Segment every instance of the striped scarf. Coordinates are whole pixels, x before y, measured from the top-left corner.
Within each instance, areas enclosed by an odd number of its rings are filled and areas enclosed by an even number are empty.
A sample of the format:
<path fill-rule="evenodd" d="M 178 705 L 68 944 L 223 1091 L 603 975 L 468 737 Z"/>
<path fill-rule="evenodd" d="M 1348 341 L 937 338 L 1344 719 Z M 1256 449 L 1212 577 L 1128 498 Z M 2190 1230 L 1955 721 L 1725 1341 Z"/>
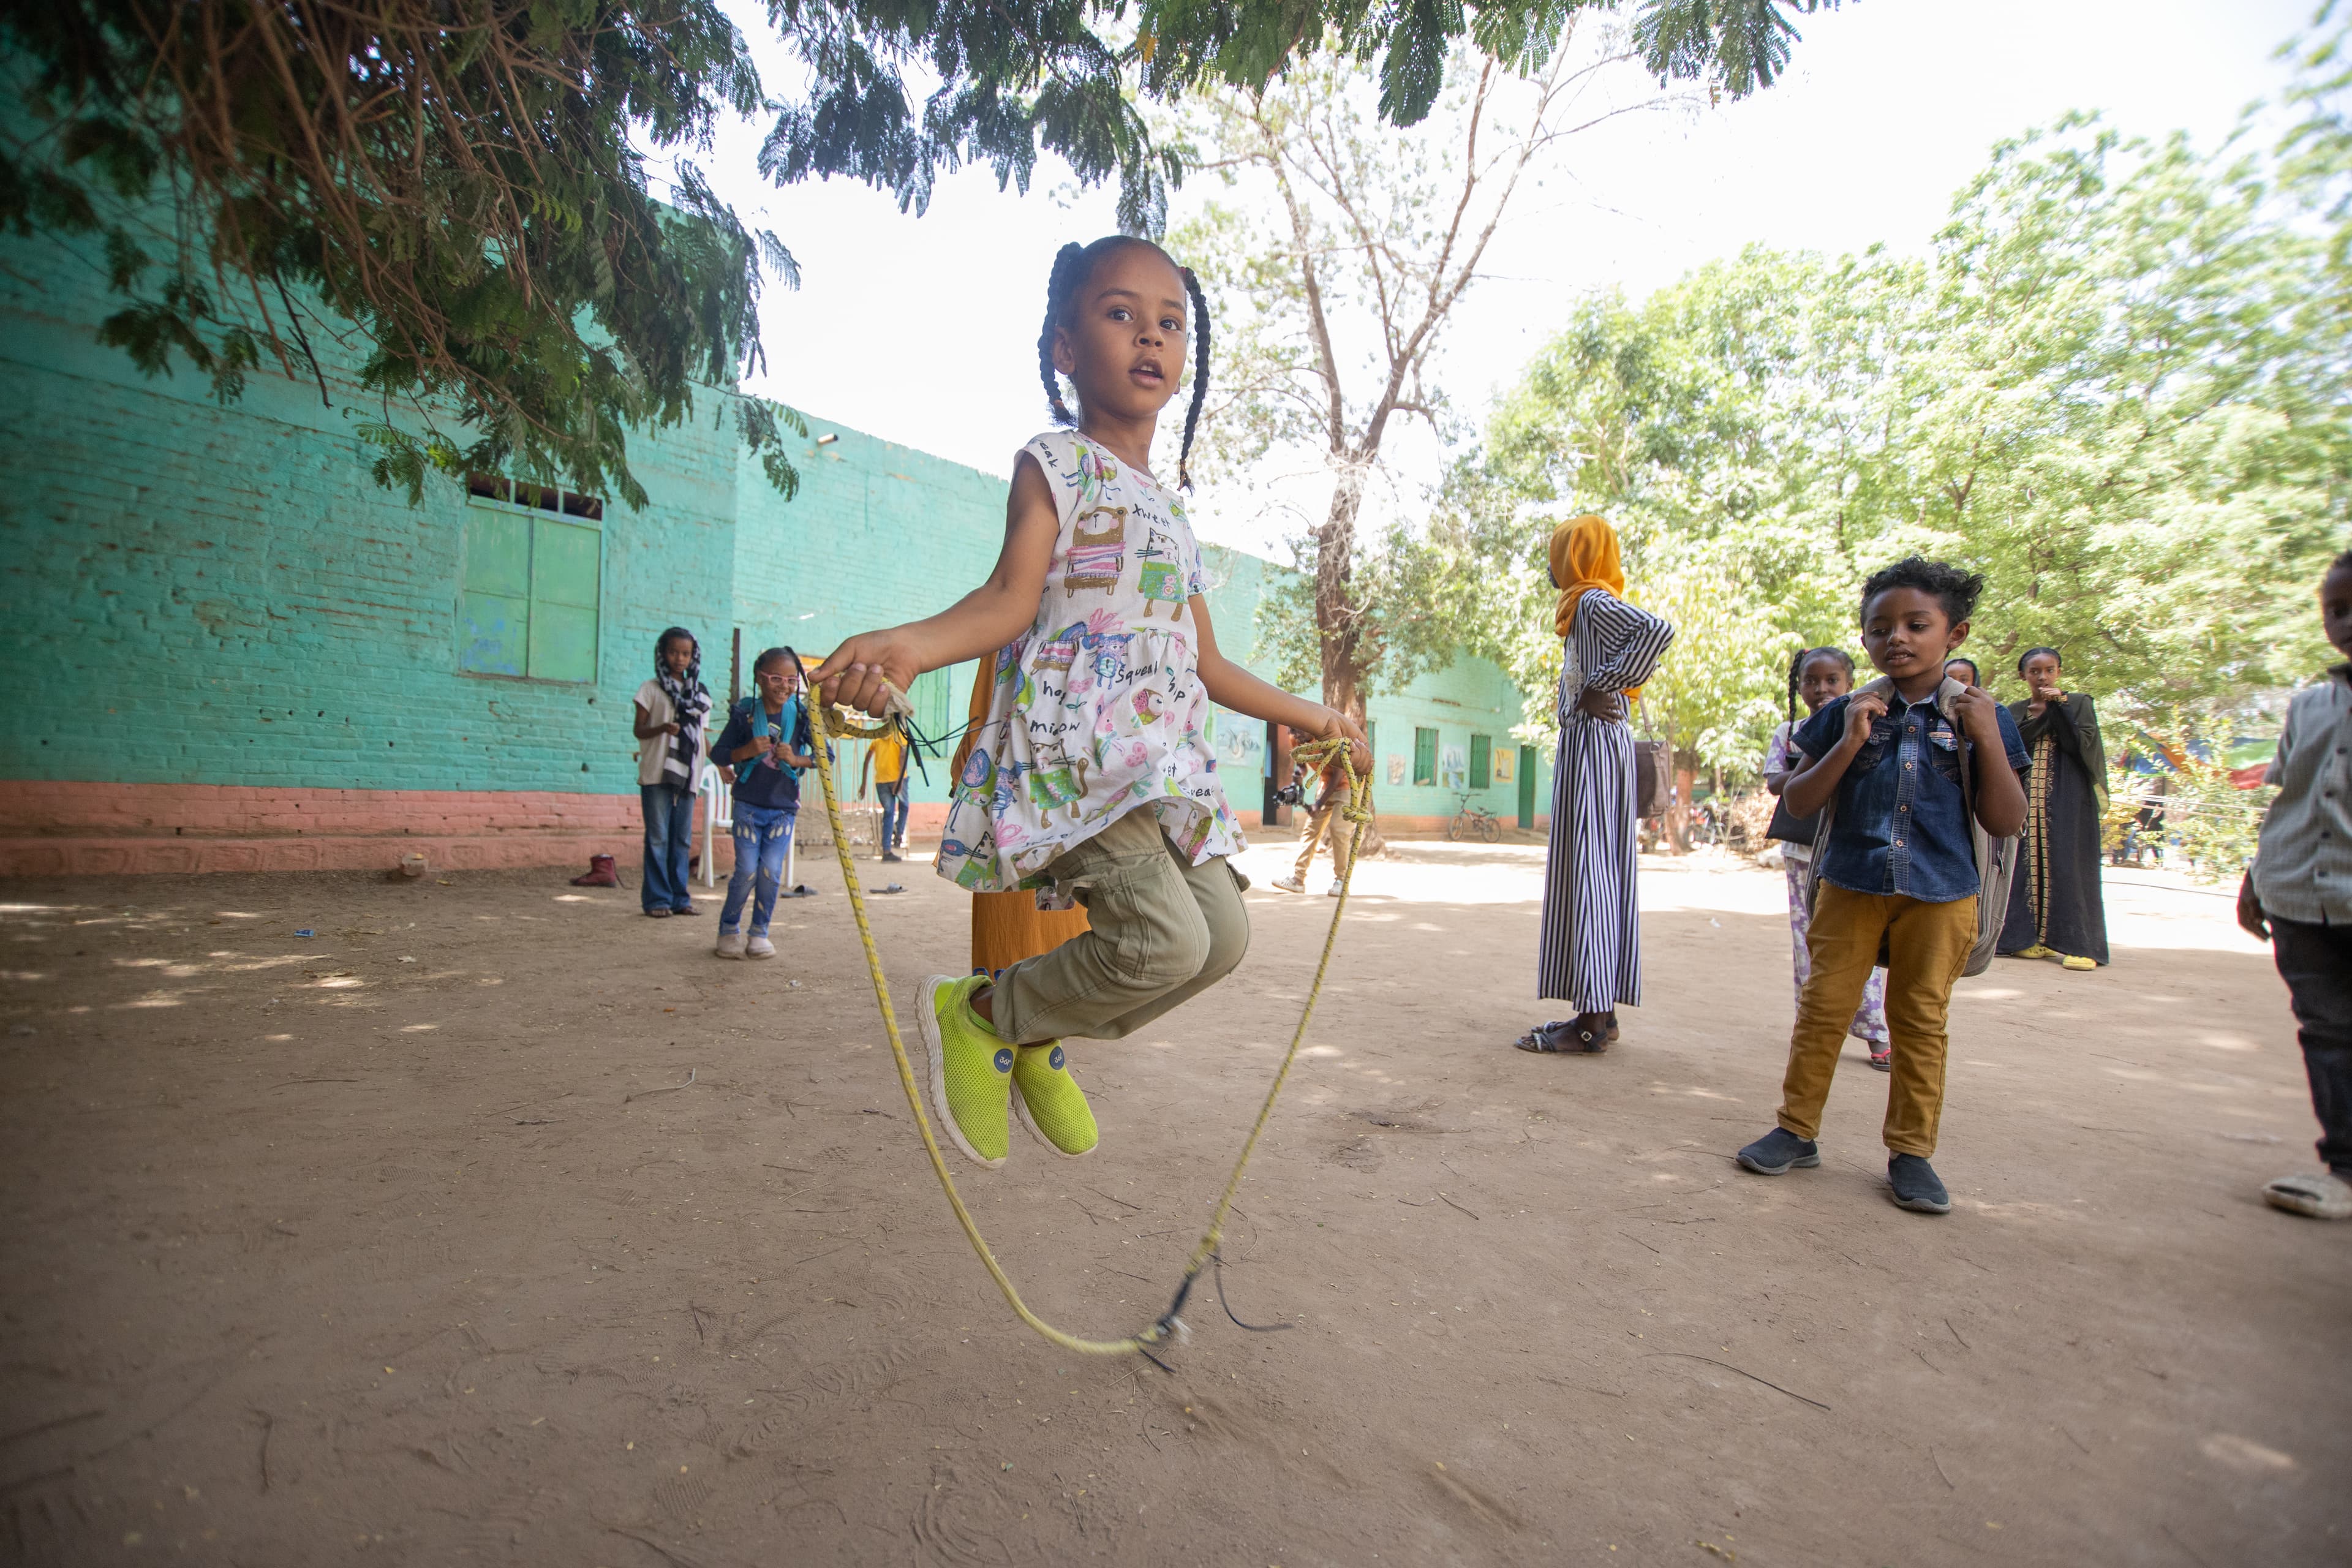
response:
<path fill-rule="evenodd" d="M 683 677 L 671 676 L 665 668 L 657 645 L 656 678 L 672 704 L 678 731 L 670 740 L 670 747 L 664 762 L 664 781 L 690 793 L 695 788 L 708 713 L 711 706 L 711 698 L 699 680 L 699 642 L 692 645 L 694 651 Z"/>

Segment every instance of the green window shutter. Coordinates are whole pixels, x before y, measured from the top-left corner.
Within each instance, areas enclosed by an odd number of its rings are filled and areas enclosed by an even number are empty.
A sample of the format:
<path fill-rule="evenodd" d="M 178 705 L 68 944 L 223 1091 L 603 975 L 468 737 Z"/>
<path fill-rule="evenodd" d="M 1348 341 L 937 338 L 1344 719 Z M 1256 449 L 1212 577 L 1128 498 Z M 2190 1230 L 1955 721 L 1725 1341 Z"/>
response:
<path fill-rule="evenodd" d="M 534 513 L 505 501 L 503 490 L 486 490 L 477 486 L 466 512 L 464 572 L 459 602 L 459 668 L 466 672 L 584 684 L 595 681 L 598 665 L 602 533 L 594 521 L 602 509 L 591 500 L 566 497 L 581 506 Z"/>
<path fill-rule="evenodd" d="M 1471 737 L 1469 765 L 1469 787 L 1473 790 L 1485 790 L 1490 786 L 1491 738 L 1483 734 L 1475 734 Z"/>
<path fill-rule="evenodd" d="M 908 694 L 915 725 L 927 736 L 936 738 L 946 734 L 950 727 L 950 715 L 958 666 L 927 672 L 918 676 Z"/>
<path fill-rule="evenodd" d="M 1438 732 L 1435 729 L 1417 728 L 1415 733 L 1412 781 L 1416 785 L 1433 785 L 1436 783 Z"/>
<path fill-rule="evenodd" d="M 488 509 L 469 508 L 466 513 L 465 573 L 460 606 L 460 669 L 473 672 L 521 677 L 529 671 L 531 519 Z"/>
<path fill-rule="evenodd" d="M 530 677 L 541 679 L 588 683 L 596 679 L 601 540 L 599 530 L 549 519 L 534 519 L 531 560 L 531 610 L 529 638 Z"/>

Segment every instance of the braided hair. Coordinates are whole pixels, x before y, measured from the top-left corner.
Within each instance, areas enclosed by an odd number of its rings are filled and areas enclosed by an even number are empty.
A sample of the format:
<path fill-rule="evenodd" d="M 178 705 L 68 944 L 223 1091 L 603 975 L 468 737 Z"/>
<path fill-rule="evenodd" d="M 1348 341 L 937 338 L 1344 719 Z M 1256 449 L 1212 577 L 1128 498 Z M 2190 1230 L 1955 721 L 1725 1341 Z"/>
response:
<path fill-rule="evenodd" d="M 1209 384 L 1209 360 L 1212 338 L 1209 305 L 1194 270 L 1176 265 L 1157 244 L 1137 237 L 1114 234 L 1083 246 L 1066 242 L 1056 254 L 1049 277 L 1047 305 L 1037 342 L 1039 371 L 1051 417 L 1059 427 L 1074 426 L 1079 422 L 1064 401 L 1053 352 L 1055 331 L 1066 319 L 1072 299 L 1091 275 L 1099 258 L 1115 249 L 1130 245 L 1149 246 L 1175 266 L 1191 301 L 1194 325 L 1192 394 L 1185 422 L 1179 460 L 1180 487 L 1190 490 L 1189 458 Z"/>
<path fill-rule="evenodd" d="M 1801 648 L 1792 657 L 1787 675 L 1787 719 L 1792 726 L 1796 721 L 1796 710 L 1803 668 L 1815 658 L 1831 658 L 1843 666 L 1851 682 L 1855 668 L 1852 657 L 1843 648 L 1829 646 Z"/>

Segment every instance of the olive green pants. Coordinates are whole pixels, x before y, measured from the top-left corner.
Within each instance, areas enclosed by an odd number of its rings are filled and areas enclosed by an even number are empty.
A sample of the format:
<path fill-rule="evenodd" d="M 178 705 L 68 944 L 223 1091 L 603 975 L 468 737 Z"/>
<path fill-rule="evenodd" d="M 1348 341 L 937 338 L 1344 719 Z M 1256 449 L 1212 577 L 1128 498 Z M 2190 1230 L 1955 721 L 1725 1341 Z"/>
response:
<path fill-rule="evenodd" d="M 1863 895 L 1824 881 L 1820 885 L 1808 938 L 1811 969 L 1800 999 L 1778 1119 L 1780 1126 L 1801 1139 L 1814 1139 L 1846 1036 L 1885 937 L 1887 952 L 1885 1007 L 1893 1059 L 1882 1141 L 1891 1152 L 1929 1157 L 1936 1149 L 1945 1088 L 1948 1001 L 1977 938 L 1977 898 L 1935 904 L 1899 895 Z"/>
<path fill-rule="evenodd" d="M 1090 929 L 1049 952 L 1014 964 L 998 979 L 992 1009 L 996 1033 L 1009 1043 L 1030 1044 L 1067 1037 L 1110 1039 L 1128 1036 L 1226 976 L 1248 949 L 1249 923 L 1240 893 L 1244 884 L 1222 856 L 1191 865 L 1162 833 L 1156 813 L 1146 806 L 1130 812 L 1052 862 L 1047 873 L 1087 908 Z"/>

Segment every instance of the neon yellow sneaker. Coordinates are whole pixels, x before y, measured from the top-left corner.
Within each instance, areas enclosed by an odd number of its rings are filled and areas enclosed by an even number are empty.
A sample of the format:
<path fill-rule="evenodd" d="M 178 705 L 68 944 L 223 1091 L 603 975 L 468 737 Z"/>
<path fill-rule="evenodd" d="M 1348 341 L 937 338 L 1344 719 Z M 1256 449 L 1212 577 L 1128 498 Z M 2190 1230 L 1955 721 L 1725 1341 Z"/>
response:
<path fill-rule="evenodd" d="M 1015 1053 L 969 1006 L 970 995 L 987 981 L 984 976 L 934 976 L 924 981 L 917 1022 L 928 1056 L 933 1110 L 950 1139 L 964 1155 L 986 1168 L 1002 1166 L 1009 1151 L 1009 1096 Z"/>
<path fill-rule="evenodd" d="M 1067 1070 L 1064 1049 L 1059 1040 L 1017 1047 L 1013 1072 L 1014 1109 L 1024 1127 L 1042 1143 L 1064 1157 L 1080 1157 L 1094 1151 L 1098 1142 L 1098 1130 L 1085 1095 Z"/>

